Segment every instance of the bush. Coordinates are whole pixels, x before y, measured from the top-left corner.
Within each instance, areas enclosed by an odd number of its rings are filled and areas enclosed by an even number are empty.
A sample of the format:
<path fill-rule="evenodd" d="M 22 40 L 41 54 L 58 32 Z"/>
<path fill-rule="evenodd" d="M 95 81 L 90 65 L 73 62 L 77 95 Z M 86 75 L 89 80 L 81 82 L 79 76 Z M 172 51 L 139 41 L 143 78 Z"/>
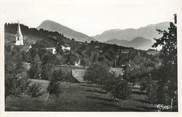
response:
<path fill-rule="evenodd" d="M 141 77 L 140 86 L 141 86 L 140 89 L 141 91 L 145 91 L 147 88 L 149 84 L 149 80 L 151 80 L 147 77 L 143 77 L 142 79 Z"/>
<path fill-rule="evenodd" d="M 32 97 L 37 97 L 42 95 L 43 93 L 42 91 L 41 93 L 41 88 L 40 84 L 36 83 L 33 83 L 33 84 L 29 86 L 27 90 L 27 94 L 31 96 Z"/>
<path fill-rule="evenodd" d="M 114 87 L 115 84 L 117 83 L 115 78 L 116 78 L 114 74 L 109 74 L 109 77 L 105 80 L 104 81 L 104 86 L 103 87 L 106 91 L 111 92 Z"/>
<path fill-rule="evenodd" d="M 40 75 L 41 73 L 41 68 L 39 63 L 39 65 L 36 63 L 35 63 L 31 65 L 31 67 L 28 72 L 29 78 L 34 79 L 41 79 Z"/>
<path fill-rule="evenodd" d="M 148 84 L 147 89 L 147 95 L 150 102 L 151 103 L 156 104 L 158 101 L 157 91 L 159 88 L 156 82 L 152 81 L 151 80 Z"/>
<path fill-rule="evenodd" d="M 58 81 L 54 81 L 52 80 L 49 85 L 47 89 L 47 91 L 48 91 L 50 95 L 54 95 L 58 97 L 61 92 L 59 85 L 59 82 Z"/>
<path fill-rule="evenodd" d="M 52 75 L 52 79 L 50 80 L 57 81 L 62 81 L 66 80 L 66 77 L 62 71 L 63 70 L 57 70 L 55 71 L 54 71 Z"/>
<path fill-rule="evenodd" d="M 124 80 L 118 79 L 116 79 L 112 89 L 111 92 L 112 93 L 114 97 L 118 98 L 125 99 L 130 96 L 131 92 L 131 88 L 128 86 L 128 82 L 127 81 L 123 79 Z"/>
<path fill-rule="evenodd" d="M 59 81 L 61 80 L 62 76 L 62 71 L 54 71 L 52 75 L 51 80 L 47 89 L 47 91 L 48 91 L 50 95 L 54 95 L 58 97 L 59 96 L 59 92 L 60 94 L 61 92 L 59 85 Z"/>
<path fill-rule="evenodd" d="M 51 79 L 55 65 L 54 67 L 54 64 L 48 63 L 45 64 L 43 64 L 42 67 L 42 72 L 41 73 L 42 79 L 49 80 Z"/>
<path fill-rule="evenodd" d="M 6 96 L 11 95 L 20 96 L 21 94 L 25 94 L 27 90 L 27 86 L 28 87 L 30 82 L 25 78 L 17 79 L 19 78 L 6 78 L 5 81 L 5 96 L 8 97 Z"/>
<path fill-rule="evenodd" d="M 7 77 L 5 79 L 5 98 L 10 95 L 15 94 L 14 92 L 16 91 L 14 91 L 15 89 L 13 81 L 15 79 Z"/>

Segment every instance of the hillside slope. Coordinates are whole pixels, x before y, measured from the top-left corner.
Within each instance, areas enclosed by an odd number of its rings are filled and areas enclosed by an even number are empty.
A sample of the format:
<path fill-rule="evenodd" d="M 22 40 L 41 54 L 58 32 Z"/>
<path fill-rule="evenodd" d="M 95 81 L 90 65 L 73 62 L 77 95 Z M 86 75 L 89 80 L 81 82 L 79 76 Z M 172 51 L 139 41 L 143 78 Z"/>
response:
<path fill-rule="evenodd" d="M 62 25 L 53 21 L 49 20 L 46 20 L 42 22 L 37 28 L 38 29 L 44 29 L 50 31 L 56 31 L 62 34 L 68 38 L 72 39 L 73 38 L 77 41 L 85 42 L 85 41 L 89 42 L 95 39 L 93 39 L 93 38 L 86 35 L 80 32 L 78 32 L 72 29 Z"/>

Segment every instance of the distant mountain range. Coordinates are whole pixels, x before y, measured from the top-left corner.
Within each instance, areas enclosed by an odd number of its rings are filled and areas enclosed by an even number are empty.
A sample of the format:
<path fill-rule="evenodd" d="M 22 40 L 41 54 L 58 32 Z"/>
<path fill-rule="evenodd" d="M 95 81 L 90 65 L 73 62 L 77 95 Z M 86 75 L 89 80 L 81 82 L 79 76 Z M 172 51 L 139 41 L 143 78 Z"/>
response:
<path fill-rule="evenodd" d="M 105 43 L 120 45 L 121 46 L 129 47 L 132 47 L 136 49 L 140 49 L 145 50 L 149 49 L 152 45 L 153 43 L 151 40 L 143 38 L 144 37 L 136 37 L 136 38 L 130 41 L 126 40 L 119 40 L 117 39 L 109 40 Z"/>
<path fill-rule="evenodd" d="M 133 47 L 139 49 L 147 49 L 151 48 L 151 46 L 154 42 L 153 38 L 158 38 L 162 35 L 156 31 L 156 29 L 167 30 L 169 26 L 169 22 L 162 22 L 162 23 L 147 25 L 147 26 L 136 29 L 131 29 L 133 28 L 127 29 L 122 29 L 124 30 L 119 29 L 115 29 L 109 30 L 106 31 L 101 34 L 92 37 L 99 41 L 112 44 L 115 44 L 128 47 Z"/>
<path fill-rule="evenodd" d="M 156 29 L 160 29 L 165 30 L 169 27 L 169 22 L 164 22 L 156 24 L 147 25 L 147 26 L 136 29 L 131 29 L 133 28 L 127 29 L 116 29 L 108 30 L 102 33 L 92 37 L 89 36 L 80 32 L 78 32 L 72 29 L 55 22 L 50 20 L 45 20 L 36 28 L 39 29 L 44 29 L 50 31 L 56 31 L 71 39 L 73 38 L 77 41 L 80 41 L 85 42 L 85 41 L 89 42 L 93 40 L 94 41 L 98 41 L 111 44 L 116 44 L 122 46 L 128 47 L 132 47 L 138 49 L 149 49 L 154 42 L 153 38 L 158 38 L 162 35 L 156 31 Z"/>
<path fill-rule="evenodd" d="M 152 39 L 156 37 L 159 37 L 160 36 L 156 30 L 157 29 L 167 29 L 169 26 L 169 22 L 163 22 L 161 23 L 148 25 L 137 29 L 131 29 L 133 28 L 125 29 L 114 29 L 105 31 L 101 34 L 99 34 L 95 36 L 92 36 L 97 40 L 103 42 L 105 42 L 109 40 L 115 39 L 122 40 L 128 40 L 128 41 L 132 40 L 137 37 L 142 37 L 148 39 Z"/>
<path fill-rule="evenodd" d="M 76 40 L 76 41 L 80 41 L 85 42 L 85 41 L 89 42 L 93 40 L 95 41 L 95 39 L 91 37 L 87 36 L 87 35 L 80 32 L 78 32 L 72 29 L 62 25 L 53 21 L 49 20 L 46 20 L 42 22 L 37 28 L 38 29 L 42 29 L 50 31 L 56 31 L 62 34 L 66 37 L 72 39 L 72 38 Z"/>

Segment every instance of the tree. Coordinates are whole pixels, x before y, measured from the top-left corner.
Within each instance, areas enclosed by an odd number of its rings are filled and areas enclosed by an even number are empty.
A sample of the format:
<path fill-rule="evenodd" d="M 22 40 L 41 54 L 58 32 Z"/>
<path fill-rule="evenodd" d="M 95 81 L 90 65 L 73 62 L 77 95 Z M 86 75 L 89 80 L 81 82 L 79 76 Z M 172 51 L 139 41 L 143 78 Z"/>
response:
<path fill-rule="evenodd" d="M 158 39 L 154 39 L 156 40 L 156 44 L 155 42 L 153 46 L 154 47 L 162 46 L 162 50 L 160 52 L 160 56 L 163 60 L 163 63 L 166 64 L 177 64 L 177 28 L 171 21 L 170 24 L 170 28 L 169 26 L 168 31 L 164 30 L 156 30 L 160 33 L 164 35 L 160 38 Z"/>
<path fill-rule="evenodd" d="M 41 67 L 41 62 L 40 58 L 38 54 L 37 53 L 33 59 L 33 62 L 31 63 L 31 67 L 28 73 L 29 73 L 29 77 L 33 79 L 38 79 L 42 77 L 40 75 L 42 70 Z"/>
<path fill-rule="evenodd" d="M 124 79 L 120 79 L 119 77 L 119 79 L 117 78 L 113 79 L 115 80 L 115 82 L 111 91 L 111 93 L 112 93 L 114 97 L 118 98 L 125 99 L 129 97 L 131 93 L 131 89 L 128 84 L 128 81 Z"/>
<path fill-rule="evenodd" d="M 162 36 L 162 37 L 158 39 L 154 39 L 156 40 L 156 43 L 154 43 L 153 47 L 156 47 L 161 46 L 162 48 L 160 51 L 160 57 L 162 60 L 162 66 L 159 74 L 163 74 L 163 77 L 160 77 L 158 80 L 158 87 L 159 85 L 158 94 L 157 93 L 158 97 L 159 100 L 163 98 L 165 95 L 165 100 L 161 100 L 163 101 L 162 103 L 168 104 L 170 105 L 171 103 L 172 102 L 176 102 L 172 104 L 172 105 L 176 107 L 174 110 L 175 111 L 177 111 L 177 74 L 177 29 L 176 25 L 171 22 L 169 27 L 168 30 L 169 31 L 163 30 L 156 30 L 163 35 Z M 170 103 L 169 99 L 171 99 L 171 101 Z M 173 101 L 172 100 L 176 99 Z"/>
<path fill-rule="evenodd" d="M 136 80 L 141 80 L 142 75 L 143 75 L 149 72 L 153 69 L 154 69 L 156 63 L 157 65 L 157 62 L 152 61 L 148 56 L 148 58 L 144 56 L 138 55 L 137 55 L 132 59 L 134 60 L 129 60 L 128 64 L 125 67 L 125 74 L 124 74 L 126 79 L 130 81 L 130 82 L 134 82 Z"/>
<path fill-rule="evenodd" d="M 84 79 L 84 80 L 89 81 L 93 83 L 101 84 L 101 85 L 105 84 L 105 82 L 109 77 L 109 70 L 108 66 L 100 64 L 92 64 L 94 65 L 90 65 L 85 74 Z"/>
<path fill-rule="evenodd" d="M 60 84 L 59 79 L 60 81 L 60 77 L 62 77 L 62 72 L 54 72 L 51 77 L 51 79 L 48 87 L 47 90 L 48 91 L 50 95 L 55 95 L 57 98 L 61 92 L 60 85 L 59 87 Z"/>

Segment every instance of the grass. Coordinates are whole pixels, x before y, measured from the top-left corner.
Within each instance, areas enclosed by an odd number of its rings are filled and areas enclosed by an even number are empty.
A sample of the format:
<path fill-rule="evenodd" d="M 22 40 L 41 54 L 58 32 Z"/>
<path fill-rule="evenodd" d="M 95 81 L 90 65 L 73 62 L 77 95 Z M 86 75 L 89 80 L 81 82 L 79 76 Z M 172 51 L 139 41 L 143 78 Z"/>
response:
<path fill-rule="evenodd" d="M 154 111 L 156 110 L 153 105 L 152 105 L 148 103 L 146 95 L 142 93 L 138 93 L 138 91 L 134 90 L 131 96 L 126 100 L 121 100 L 117 101 L 117 102 L 112 99 L 112 95 L 106 92 L 97 85 L 96 84 L 78 83 L 60 82 L 59 88 L 61 89 L 61 92 L 58 97 L 46 93 L 42 96 L 37 98 L 23 97 L 8 96 L 6 100 L 6 104 L 5 107 L 6 111 L 122 111 L 120 112 L 127 111 Z M 49 83 L 48 81 L 40 80 L 33 80 L 31 81 L 39 83 L 41 84 L 43 89 L 45 90 Z"/>

